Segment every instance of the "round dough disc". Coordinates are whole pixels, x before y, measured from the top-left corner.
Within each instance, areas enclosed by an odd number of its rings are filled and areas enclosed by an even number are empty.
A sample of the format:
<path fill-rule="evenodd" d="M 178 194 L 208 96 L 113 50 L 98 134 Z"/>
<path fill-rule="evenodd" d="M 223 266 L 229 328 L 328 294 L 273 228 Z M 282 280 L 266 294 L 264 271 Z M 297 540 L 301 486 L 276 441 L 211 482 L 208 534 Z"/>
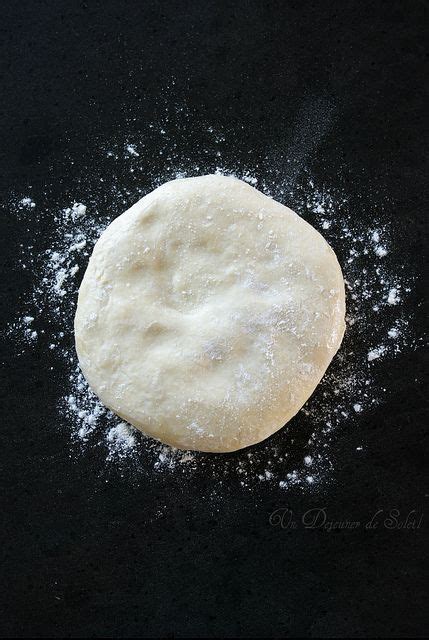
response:
<path fill-rule="evenodd" d="M 107 407 L 148 435 L 177 448 L 227 453 L 259 442 L 278 430 L 298 412 L 317 386 L 341 342 L 344 331 L 345 301 L 343 276 L 335 254 L 322 236 L 296 213 L 236 178 L 216 175 L 169 181 L 149 194 L 112 222 L 97 241 L 80 288 L 75 323 L 76 346 L 81 368 L 93 390 Z"/>

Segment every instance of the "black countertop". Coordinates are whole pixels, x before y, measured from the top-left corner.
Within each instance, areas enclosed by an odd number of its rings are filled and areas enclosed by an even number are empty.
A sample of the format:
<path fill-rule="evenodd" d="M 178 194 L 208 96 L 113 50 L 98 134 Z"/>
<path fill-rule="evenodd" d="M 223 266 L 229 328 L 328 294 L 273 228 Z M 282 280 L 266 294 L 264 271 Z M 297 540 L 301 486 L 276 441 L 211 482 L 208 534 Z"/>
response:
<path fill-rule="evenodd" d="M 427 423 L 426 362 L 422 348 L 409 349 L 380 363 L 375 376 L 386 397 L 349 428 L 347 424 L 337 431 L 332 446 L 333 467 L 330 482 L 313 492 L 266 482 L 244 490 L 225 473 L 222 486 L 212 487 L 213 477 L 197 470 L 190 478 L 128 474 L 120 465 L 106 469 L 98 449 L 71 454 L 70 437 L 57 404 L 67 374 L 47 348 L 19 349 L 5 330 L 2 336 L 2 422 L 0 446 L 3 508 L 0 634 L 4 637 L 292 636 L 313 637 L 424 636 L 428 623 L 425 572 L 427 565 L 426 460 Z M 141 159 L 152 175 L 166 175 L 166 162 L 147 126 L 173 113 L 177 136 L 170 134 L 170 153 L 196 167 L 203 164 L 207 143 L 201 123 L 228 133 L 222 147 L 222 162 L 231 167 L 251 165 L 263 175 L 274 153 L 289 157 L 289 181 L 299 180 L 304 170 L 349 196 L 352 214 L 370 228 L 377 210 L 384 209 L 394 233 L 396 261 L 414 275 L 413 293 L 403 307 L 417 337 L 424 331 L 423 268 L 428 226 L 425 196 L 425 144 L 427 129 L 424 96 L 427 79 L 425 40 L 428 8 L 425 2 L 100 2 L 2 2 L 1 6 L 1 163 L 2 206 L 1 255 L 2 327 L 9 325 L 23 307 L 35 274 L 18 260 L 20 243 L 31 244 L 32 227 L 10 209 L 11 199 L 31 193 L 38 202 L 86 201 L 89 187 L 94 191 L 94 170 L 108 177 L 108 165 L 94 168 L 94 149 L 118 140 L 147 140 Z M 135 201 L 138 188 L 148 189 L 144 170 L 133 174 L 118 161 L 115 176 L 128 206 Z M 329 521 L 358 523 L 345 529 L 303 526 L 301 518 L 310 509 L 324 509 Z M 41 214 L 36 242 L 56 223 Z M 297 524 L 281 526 L 272 513 L 288 513 Z M 98 197 L 108 208 L 110 191 L 100 182 Z M 222 474 L 222 463 L 217 460 L 217 480 Z M 399 527 L 406 518 L 416 526 Z M 213 488 L 217 499 L 206 500 Z M 362 456 L 355 449 L 364 442 Z"/>

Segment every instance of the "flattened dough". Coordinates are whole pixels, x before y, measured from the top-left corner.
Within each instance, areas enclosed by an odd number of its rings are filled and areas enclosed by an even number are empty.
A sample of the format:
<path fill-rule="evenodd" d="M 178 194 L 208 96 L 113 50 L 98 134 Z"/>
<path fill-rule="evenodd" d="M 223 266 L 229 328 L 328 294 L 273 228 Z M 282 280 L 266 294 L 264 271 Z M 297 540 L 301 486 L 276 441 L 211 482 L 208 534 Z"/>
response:
<path fill-rule="evenodd" d="M 335 254 L 320 234 L 297 214 L 236 178 L 216 175 L 169 181 L 149 194 L 112 222 L 97 241 L 80 288 L 75 323 L 76 346 L 81 368 L 93 390 L 107 407 L 148 435 L 178 448 L 217 452 L 233 451 L 264 440 L 293 417 L 313 392 L 340 345 L 344 332 L 345 300 L 343 276 Z"/>

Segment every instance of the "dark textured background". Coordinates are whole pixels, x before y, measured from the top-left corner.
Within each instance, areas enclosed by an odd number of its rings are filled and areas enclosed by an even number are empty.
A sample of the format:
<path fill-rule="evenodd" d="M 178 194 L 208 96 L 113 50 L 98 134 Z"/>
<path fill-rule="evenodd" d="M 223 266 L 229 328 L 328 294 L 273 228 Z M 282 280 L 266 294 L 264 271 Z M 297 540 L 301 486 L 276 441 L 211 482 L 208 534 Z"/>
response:
<path fill-rule="evenodd" d="M 272 527 L 268 518 L 275 509 L 290 507 L 298 517 L 311 507 L 325 507 L 333 520 L 368 520 L 378 510 L 400 509 L 402 517 L 414 509 L 426 518 L 425 404 L 423 351 L 405 353 L 379 370 L 378 382 L 387 388 L 387 401 L 363 417 L 357 429 L 338 432 L 332 485 L 319 493 L 285 492 L 270 484 L 248 492 L 232 487 L 213 504 L 204 500 L 204 478 L 198 475 L 180 492 L 171 480 L 133 484 L 113 469 L 107 479 L 96 454 L 69 459 L 69 435 L 57 427 L 58 371 L 49 371 L 49 355 L 39 348 L 17 359 L 14 346 L 3 338 L 1 434 L 2 512 L 0 633 L 5 637 L 122 636 L 424 636 L 428 621 L 425 588 L 427 521 L 418 530 L 378 529 L 332 532 Z M 379 2 L 204 2 L 48 1 L 0 2 L 1 126 L 0 168 L 3 199 L 32 185 L 35 194 L 57 178 L 57 196 L 75 190 L 79 174 L 65 172 L 60 158 L 66 153 L 85 163 L 91 155 L 87 140 L 108 139 L 124 122 L 137 135 L 159 107 L 159 96 L 170 81 L 169 100 L 185 100 L 191 113 L 235 133 L 235 143 L 225 151 L 231 157 L 274 147 L 280 138 L 311 159 L 314 174 L 364 200 L 370 190 L 372 203 L 390 197 L 392 221 L 400 232 L 396 251 L 414 271 L 422 273 L 428 229 L 424 155 L 427 133 L 424 99 L 427 70 L 425 43 L 428 3 L 419 1 Z M 9 322 L 32 278 L 16 265 L 16 249 L 26 231 L 5 206 L 1 222 L 1 325 Z M 424 320 L 421 277 L 408 312 L 420 333 Z M 317 102 L 334 113 L 326 132 L 311 126 L 312 110 Z M 205 143 L 189 137 L 187 153 Z M 371 206 L 353 211 L 371 220 Z M 360 458 L 354 451 L 364 441 L 366 450 Z M 163 518 L 152 517 L 161 508 Z"/>

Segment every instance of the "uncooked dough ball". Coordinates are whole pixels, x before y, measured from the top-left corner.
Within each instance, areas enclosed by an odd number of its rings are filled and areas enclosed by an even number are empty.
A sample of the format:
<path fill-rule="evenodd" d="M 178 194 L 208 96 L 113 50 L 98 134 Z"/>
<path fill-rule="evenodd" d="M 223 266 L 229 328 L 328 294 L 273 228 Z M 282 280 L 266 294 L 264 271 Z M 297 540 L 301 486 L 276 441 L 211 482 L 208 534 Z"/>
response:
<path fill-rule="evenodd" d="M 297 214 L 236 178 L 216 175 L 169 181 L 146 196 L 110 224 L 97 242 L 81 285 L 75 321 L 76 345 L 81 368 L 93 390 L 107 407 L 148 435 L 178 448 L 227 453 L 259 442 L 278 430 L 298 412 L 317 386 L 341 342 L 344 331 L 345 301 L 343 276 L 335 254 L 321 235 Z"/>

